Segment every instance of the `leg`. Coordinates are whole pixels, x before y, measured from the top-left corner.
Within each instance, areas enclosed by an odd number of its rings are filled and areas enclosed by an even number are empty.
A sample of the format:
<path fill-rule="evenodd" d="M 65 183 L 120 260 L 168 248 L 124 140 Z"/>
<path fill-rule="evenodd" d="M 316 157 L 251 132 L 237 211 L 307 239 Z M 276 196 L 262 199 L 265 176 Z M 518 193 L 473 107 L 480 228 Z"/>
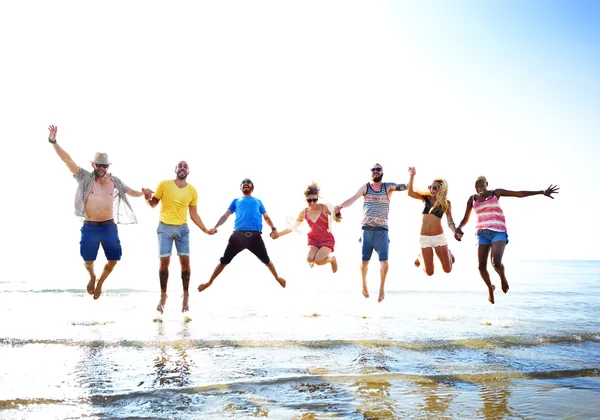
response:
<path fill-rule="evenodd" d="M 502 261 L 503 255 L 506 244 L 506 242 L 502 241 L 497 241 L 492 243 L 491 248 L 491 261 L 494 268 L 500 277 L 502 290 L 504 293 L 508 293 L 509 287 L 505 274 L 505 270 Z"/>
<path fill-rule="evenodd" d="M 84 264 L 86 269 L 90 275 L 90 279 L 87 285 L 87 290 L 88 294 L 93 295 L 95 290 L 96 276 L 94 272 L 94 261 L 85 261 Z"/>
<path fill-rule="evenodd" d="M 433 254 L 434 256 L 433 248 L 429 247 L 427 248 L 422 248 L 421 251 L 421 255 L 423 259 L 423 270 L 426 274 L 428 276 L 432 276 L 434 273 L 434 265 Z"/>
<path fill-rule="evenodd" d="M 368 267 L 369 261 L 362 261 L 361 264 L 362 286 L 362 293 L 365 298 L 369 298 L 369 294 L 367 284 L 367 277 Z"/>
<path fill-rule="evenodd" d="M 323 247 L 318 249 L 318 251 L 315 256 L 315 263 L 318 265 L 324 265 L 330 263 L 334 274 L 337 270 L 337 262 L 335 256 L 330 256 L 331 249 L 327 247 Z"/>
<path fill-rule="evenodd" d="M 191 272 L 190 264 L 189 255 L 180 255 L 181 272 L 183 291 L 182 312 L 186 312 L 189 311 L 189 287 Z"/>
<path fill-rule="evenodd" d="M 102 290 L 103 283 L 113 270 L 116 264 L 117 264 L 117 260 L 108 260 L 105 266 L 102 274 L 96 285 L 94 293 L 94 299 L 98 299 L 100 297 Z"/>
<path fill-rule="evenodd" d="M 309 245 L 309 250 L 307 256 L 307 262 L 311 268 L 314 266 L 315 262 L 315 256 L 319 250 L 320 249 L 313 245 Z"/>
<path fill-rule="evenodd" d="M 278 276 L 277 272 L 273 263 L 270 260 L 270 262 L 266 264 L 266 265 L 275 278 L 278 283 L 279 283 L 281 287 L 285 288 L 286 284 L 286 280 Z"/>
<path fill-rule="evenodd" d="M 434 248 L 436 254 L 442 265 L 442 267 L 445 273 L 450 273 L 452 269 L 453 261 L 453 257 L 449 249 L 447 244 L 442 246 L 438 246 Z"/>
<path fill-rule="evenodd" d="M 166 256 L 164 257 L 160 257 L 160 262 L 159 275 L 161 294 L 159 302 L 157 306 L 157 310 L 162 314 L 164 313 L 164 308 L 166 303 L 167 297 L 167 288 L 169 273 L 168 269 L 170 262 L 170 256 Z"/>
<path fill-rule="evenodd" d="M 217 277 L 223 270 L 227 265 L 228 264 L 225 264 L 221 263 L 217 265 L 212 274 L 209 281 L 205 283 L 199 285 L 198 290 L 200 292 L 204 291 L 205 289 L 212 285 L 212 284 Z"/>
<path fill-rule="evenodd" d="M 479 272 L 488 289 L 489 294 L 488 299 L 490 303 L 494 304 L 494 294 L 495 286 L 491 282 L 489 274 L 487 270 L 487 260 L 489 253 L 490 249 L 490 245 L 478 244 L 478 250 Z"/>
<path fill-rule="evenodd" d="M 381 277 L 380 289 L 379 293 L 378 302 L 380 302 L 384 300 L 385 294 L 384 290 L 385 282 L 389 267 L 388 262 L 387 260 L 383 261 L 380 261 L 380 279 Z"/>

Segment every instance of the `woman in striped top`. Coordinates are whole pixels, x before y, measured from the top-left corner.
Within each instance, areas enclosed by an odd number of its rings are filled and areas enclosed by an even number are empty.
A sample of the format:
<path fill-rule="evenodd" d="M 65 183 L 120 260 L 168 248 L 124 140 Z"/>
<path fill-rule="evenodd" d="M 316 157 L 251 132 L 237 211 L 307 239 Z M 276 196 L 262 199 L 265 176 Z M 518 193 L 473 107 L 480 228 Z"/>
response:
<path fill-rule="evenodd" d="M 503 196 L 520 198 L 535 195 L 544 195 L 553 199 L 552 194 L 557 193 L 559 188 L 555 185 L 550 185 L 546 190 L 530 191 L 514 191 L 503 189 L 487 190 L 488 182 L 484 176 L 479 176 L 475 184 L 476 194 L 468 198 L 465 214 L 455 232 L 455 239 L 460 241 L 463 235 L 462 228 L 467 224 L 472 209 L 477 217 L 476 225 L 478 249 L 478 258 L 480 274 L 488 289 L 489 301 L 494 305 L 494 294 L 495 286 L 491 283 L 490 276 L 487 270 L 487 260 L 491 248 L 491 262 L 495 270 L 499 274 L 503 293 L 507 293 L 509 288 L 502 259 L 505 247 L 508 242 L 507 232 L 504 214 L 499 204 L 499 198 Z"/>

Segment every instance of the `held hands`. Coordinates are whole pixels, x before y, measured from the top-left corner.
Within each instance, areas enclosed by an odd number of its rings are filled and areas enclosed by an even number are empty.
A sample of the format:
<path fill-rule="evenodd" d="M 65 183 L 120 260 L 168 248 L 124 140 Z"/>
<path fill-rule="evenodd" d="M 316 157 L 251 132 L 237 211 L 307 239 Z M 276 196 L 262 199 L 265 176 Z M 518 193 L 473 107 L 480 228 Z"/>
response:
<path fill-rule="evenodd" d="M 150 201 L 152 198 L 154 192 L 150 189 L 144 188 L 142 188 L 142 191 L 144 195 L 144 197 L 146 201 Z"/>
<path fill-rule="evenodd" d="M 336 222 L 340 222 L 342 218 L 341 211 L 341 207 L 338 205 L 334 207 L 334 219 Z"/>
<path fill-rule="evenodd" d="M 551 194 L 556 193 L 558 193 L 558 191 L 556 190 L 561 189 L 555 185 L 550 185 L 542 194 L 550 198 L 554 199 L 555 198 L 551 196 Z"/>
<path fill-rule="evenodd" d="M 206 234 L 211 235 L 215 235 L 213 234 L 217 233 L 217 229 L 215 228 L 211 228 L 206 231 Z"/>
<path fill-rule="evenodd" d="M 460 228 L 456 228 L 455 231 L 454 236 L 457 241 L 461 241 L 462 238 L 464 234 Z"/>
<path fill-rule="evenodd" d="M 277 239 L 279 237 L 279 233 L 275 230 L 274 230 L 270 233 L 270 237 L 273 239 Z"/>

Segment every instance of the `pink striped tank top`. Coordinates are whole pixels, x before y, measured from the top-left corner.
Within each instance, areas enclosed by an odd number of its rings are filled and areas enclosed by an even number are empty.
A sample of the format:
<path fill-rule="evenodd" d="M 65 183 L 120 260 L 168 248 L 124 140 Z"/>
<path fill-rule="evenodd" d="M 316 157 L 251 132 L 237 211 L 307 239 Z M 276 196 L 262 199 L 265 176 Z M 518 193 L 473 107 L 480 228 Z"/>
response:
<path fill-rule="evenodd" d="M 477 216 L 476 227 L 475 225 L 476 230 L 481 230 L 486 229 L 496 231 L 507 232 L 504 214 L 499 204 L 499 200 L 494 194 L 491 198 L 481 202 L 473 201 L 473 209 Z"/>

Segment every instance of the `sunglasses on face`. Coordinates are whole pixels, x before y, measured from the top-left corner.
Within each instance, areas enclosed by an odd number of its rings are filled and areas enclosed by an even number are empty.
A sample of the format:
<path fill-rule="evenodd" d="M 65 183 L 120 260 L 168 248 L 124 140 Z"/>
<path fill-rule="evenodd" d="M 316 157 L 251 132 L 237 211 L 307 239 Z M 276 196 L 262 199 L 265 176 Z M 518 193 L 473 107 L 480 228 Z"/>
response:
<path fill-rule="evenodd" d="M 105 168 L 105 169 L 109 167 L 109 164 L 95 164 L 94 163 L 95 167 L 101 168 Z"/>
<path fill-rule="evenodd" d="M 382 170 L 382 168 L 374 168 L 376 167 L 370 169 L 372 173 L 373 172 L 381 172 Z"/>
<path fill-rule="evenodd" d="M 252 182 L 250 181 L 244 181 L 243 180 L 242 185 L 252 185 Z"/>
<path fill-rule="evenodd" d="M 430 185 L 429 184 L 428 189 L 435 191 L 439 190 L 438 189 L 438 186 L 434 185 Z"/>
<path fill-rule="evenodd" d="M 314 199 L 307 199 L 305 200 L 309 203 L 315 203 L 319 200 L 316 198 Z"/>

